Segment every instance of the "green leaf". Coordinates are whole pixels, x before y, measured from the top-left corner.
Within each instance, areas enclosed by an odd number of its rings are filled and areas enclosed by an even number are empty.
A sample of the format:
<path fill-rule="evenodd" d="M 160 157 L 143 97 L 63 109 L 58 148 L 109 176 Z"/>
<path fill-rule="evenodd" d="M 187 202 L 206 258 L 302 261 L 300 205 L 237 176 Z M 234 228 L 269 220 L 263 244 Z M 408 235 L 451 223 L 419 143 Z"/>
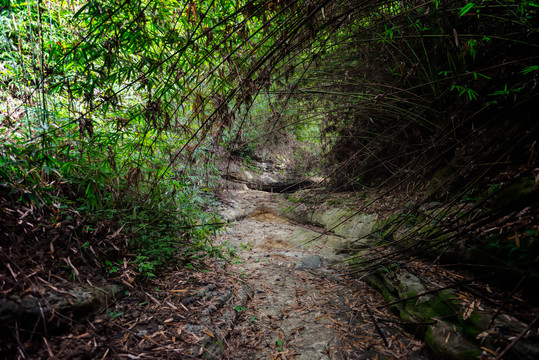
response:
<path fill-rule="evenodd" d="M 520 73 L 525 74 L 530 74 L 528 73 L 539 71 L 539 65 L 532 65 L 534 66 L 529 66 L 520 71 Z"/>
<path fill-rule="evenodd" d="M 1 176 L 4 180 L 9 181 L 10 179 L 9 175 L 4 170 L 0 168 L 0 178 Z"/>
<path fill-rule="evenodd" d="M 235 309 L 238 313 L 239 312 L 247 310 L 247 308 L 239 305 L 236 305 Z"/>
<path fill-rule="evenodd" d="M 108 314 L 111 319 L 113 319 L 123 316 L 124 314 L 123 312 L 119 312 L 119 313 L 113 311 L 109 311 Z"/>
<path fill-rule="evenodd" d="M 459 15 L 459 17 L 461 17 L 465 15 L 467 13 L 475 6 L 474 3 L 469 3 L 462 8 L 461 9 Z"/>

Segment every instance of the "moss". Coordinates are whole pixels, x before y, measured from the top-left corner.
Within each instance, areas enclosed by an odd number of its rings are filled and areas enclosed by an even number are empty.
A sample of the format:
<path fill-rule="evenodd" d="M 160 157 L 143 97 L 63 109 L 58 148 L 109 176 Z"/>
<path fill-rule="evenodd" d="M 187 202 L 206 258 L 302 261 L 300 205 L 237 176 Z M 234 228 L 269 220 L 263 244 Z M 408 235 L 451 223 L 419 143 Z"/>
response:
<path fill-rule="evenodd" d="M 455 315 L 458 310 L 458 306 L 452 294 L 442 290 L 438 296 L 428 296 L 428 300 L 423 302 L 419 299 L 411 299 L 406 301 L 406 311 L 418 321 L 425 322 L 431 321 L 432 319 L 439 318 L 447 318 Z"/>
<path fill-rule="evenodd" d="M 432 352 L 441 358 L 459 360 L 477 359 L 481 354 L 481 350 L 470 343 L 459 334 L 452 331 L 452 325 L 444 322 L 440 322 L 439 325 L 429 327 L 425 334 L 425 342 Z"/>
<path fill-rule="evenodd" d="M 461 321 L 459 318 L 459 323 L 461 327 L 461 331 L 467 338 L 471 339 L 475 339 L 478 334 L 482 332 L 482 330 L 470 323 L 465 321 Z"/>
<path fill-rule="evenodd" d="M 440 232 L 441 232 L 441 229 L 432 225 L 423 225 L 419 231 L 418 230 L 418 235 L 422 238 L 430 238 Z"/>
<path fill-rule="evenodd" d="M 384 283 L 378 276 L 374 275 L 370 275 L 365 278 L 364 281 L 371 286 L 375 288 L 382 293 L 382 295 L 387 303 L 390 303 L 396 301 L 397 299 L 391 292 Z"/>
<path fill-rule="evenodd" d="M 515 201 L 525 196 L 532 191 L 535 184 L 534 178 L 529 177 L 523 177 L 514 183 L 508 186 L 503 188 L 494 194 L 494 199 L 492 202 L 491 209 L 498 209 L 503 207 L 514 201 Z"/>
<path fill-rule="evenodd" d="M 458 315 L 458 323 L 462 328 L 462 332 L 468 337 L 473 340 L 480 333 L 487 327 L 491 317 L 486 314 L 480 313 L 474 310 L 470 316 L 467 320 L 463 320 L 462 315 Z"/>
<path fill-rule="evenodd" d="M 477 359 L 481 356 L 482 352 L 480 349 L 475 349 L 471 350 L 468 350 L 460 351 L 457 358 L 462 360 L 469 359 Z"/>
<path fill-rule="evenodd" d="M 402 215 L 402 212 L 398 212 L 391 215 L 387 218 L 376 222 L 374 225 L 372 230 L 375 232 L 387 232 L 393 228 L 394 228 L 397 221 Z"/>
<path fill-rule="evenodd" d="M 203 352 L 202 357 L 204 359 L 212 359 L 221 358 L 222 354 L 224 354 L 224 348 L 225 350 L 224 344 L 222 340 L 218 338 L 214 338 L 208 346 L 206 351 Z"/>
<path fill-rule="evenodd" d="M 439 316 L 448 316 L 456 314 L 459 308 L 458 304 L 458 300 L 452 292 L 445 290 L 441 290 L 438 295 L 438 301 L 435 310 Z"/>

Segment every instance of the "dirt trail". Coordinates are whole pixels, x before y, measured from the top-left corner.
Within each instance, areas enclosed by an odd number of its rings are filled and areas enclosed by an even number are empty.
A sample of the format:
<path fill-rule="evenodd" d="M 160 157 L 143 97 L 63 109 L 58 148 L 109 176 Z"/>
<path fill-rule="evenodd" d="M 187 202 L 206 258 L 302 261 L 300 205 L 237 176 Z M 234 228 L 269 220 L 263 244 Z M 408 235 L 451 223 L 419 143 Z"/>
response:
<path fill-rule="evenodd" d="M 413 353 L 413 358 L 420 358 L 418 352 L 422 346 L 397 328 L 387 326 L 387 321 L 396 321 L 392 314 L 379 311 L 375 308 L 383 302 L 380 296 L 360 282 L 351 281 L 340 274 L 339 269 L 345 266 L 343 254 L 338 254 L 340 244 L 347 240 L 330 234 L 319 237 L 322 229 L 292 223 L 279 215 L 280 206 L 274 194 L 255 191 L 230 191 L 228 206 L 222 211 L 224 218 L 239 219 L 232 222 L 227 231 L 219 239 L 238 249 L 240 260 L 231 268 L 243 282 L 254 289 L 252 299 L 243 311 L 243 321 L 235 328 L 236 352 L 237 358 L 262 359 L 282 358 L 291 359 L 310 359 L 404 358 Z M 376 317 L 384 321 L 373 321 Z"/>
<path fill-rule="evenodd" d="M 398 328 L 399 320 L 386 309 L 378 310 L 385 303 L 380 295 L 359 281 L 342 275 L 346 256 L 337 252 L 349 239 L 332 235 L 321 235 L 323 229 L 291 222 L 279 215 L 282 208 L 293 205 L 274 194 L 248 190 L 227 192 L 222 211 L 223 217 L 230 221 L 227 230 L 216 239 L 238 250 L 238 257 L 229 261 L 218 258 L 190 258 L 188 264 L 183 256 L 158 276 L 137 286 L 126 284 L 123 299 L 110 299 L 107 309 L 93 317 L 70 321 L 69 330 L 51 327 L 48 334 L 32 336 L 23 343 L 16 343 L 8 349 L 15 359 L 17 351 L 29 359 L 234 359 L 402 359 L 406 358 L 421 359 L 423 344 Z"/>

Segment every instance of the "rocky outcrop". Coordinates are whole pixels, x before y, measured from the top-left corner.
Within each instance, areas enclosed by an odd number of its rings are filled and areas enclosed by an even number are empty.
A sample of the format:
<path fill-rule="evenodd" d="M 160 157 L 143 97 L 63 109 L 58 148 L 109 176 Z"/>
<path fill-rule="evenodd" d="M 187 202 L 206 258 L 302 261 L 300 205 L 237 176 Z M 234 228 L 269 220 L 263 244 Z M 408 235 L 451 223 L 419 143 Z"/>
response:
<path fill-rule="evenodd" d="M 519 333 L 526 329 L 526 325 L 515 318 L 504 314 L 498 316 L 490 327 L 489 323 L 496 310 L 483 304 L 477 306 L 461 301 L 453 291 L 445 290 L 430 292 L 421 278 L 403 269 L 384 274 L 372 274 L 364 278 L 367 283 L 378 290 L 411 331 L 422 335 L 429 348 L 438 358 L 455 360 L 468 359 L 477 359 L 483 352 L 485 348 L 503 348 Z M 515 344 L 508 353 L 508 358 L 533 360 L 539 358 L 539 348 L 533 335 Z"/>
<path fill-rule="evenodd" d="M 291 208 L 287 211 L 282 212 L 283 216 L 295 221 L 302 223 L 311 224 L 325 228 L 330 232 L 340 236 L 354 240 L 356 247 L 363 245 L 367 245 L 372 241 L 364 238 L 371 233 L 376 223 L 378 216 L 375 214 L 356 213 L 350 209 L 343 209 L 331 207 L 325 207 L 319 208 L 311 207 L 301 204 Z"/>
<path fill-rule="evenodd" d="M 84 285 L 65 285 L 52 286 L 46 292 L 42 291 L 43 295 L 29 294 L 7 299 L 0 299 L 0 333 L 8 333 L 15 325 L 20 329 L 34 329 L 36 325 L 45 326 L 49 329 L 57 328 L 73 320 L 81 320 L 89 317 L 107 308 L 114 300 L 124 296 L 124 286 L 112 284 L 101 287 L 91 287 Z"/>
<path fill-rule="evenodd" d="M 243 190 L 250 189 L 276 193 L 285 192 L 291 192 L 314 185 L 315 181 L 313 179 L 292 174 L 281 167 L 277 167 L 273 162 L 269 161 L 252 162 L 247 165 L 236 162 L 232 162 L 223 169 L 221 169 L 223 179 L 225 180 L 224 187 L 229 189 L 238 190 Z"/>

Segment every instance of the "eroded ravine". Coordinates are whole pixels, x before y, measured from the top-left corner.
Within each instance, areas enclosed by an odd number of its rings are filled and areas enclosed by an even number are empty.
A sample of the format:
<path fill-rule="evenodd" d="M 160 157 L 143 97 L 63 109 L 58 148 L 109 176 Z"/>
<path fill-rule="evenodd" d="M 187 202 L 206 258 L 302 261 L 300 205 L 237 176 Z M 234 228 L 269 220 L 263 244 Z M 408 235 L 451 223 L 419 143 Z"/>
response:
<path fill-rule="evenodd" d="M 219 239 L 238 250 L 239 261 L 233 266 L 233 270 L 241 280 L 254 289 L 252 298 L 244 312 L 244 325 L 245 343 L 238 348 L 238 357 L 259 359 L 280 358 L 309 359 L 340 359 L 402 357 L 411 351 L 414 343 L 407 335 L 401 334 L 397 339 L 394 328 L 383 328 L 384 337 L 379 335 L 381 325 L 372 321 L 371 310 L 381 298 L 363 284 L 349 281 L 339 270 L 345 267 L 345 255 L 338 252 L 349 239 L 329 234 L 322 234 L 325 230 L 294 223 L 279 215 L 282 205 L 273 194 L 249 190 L 228 192 L 230 199 L 226 208 L 222 209 L 222 215 L 231 221 L 227 231 Z M 382 314 L 387 320 L 392 314 Z"/>

